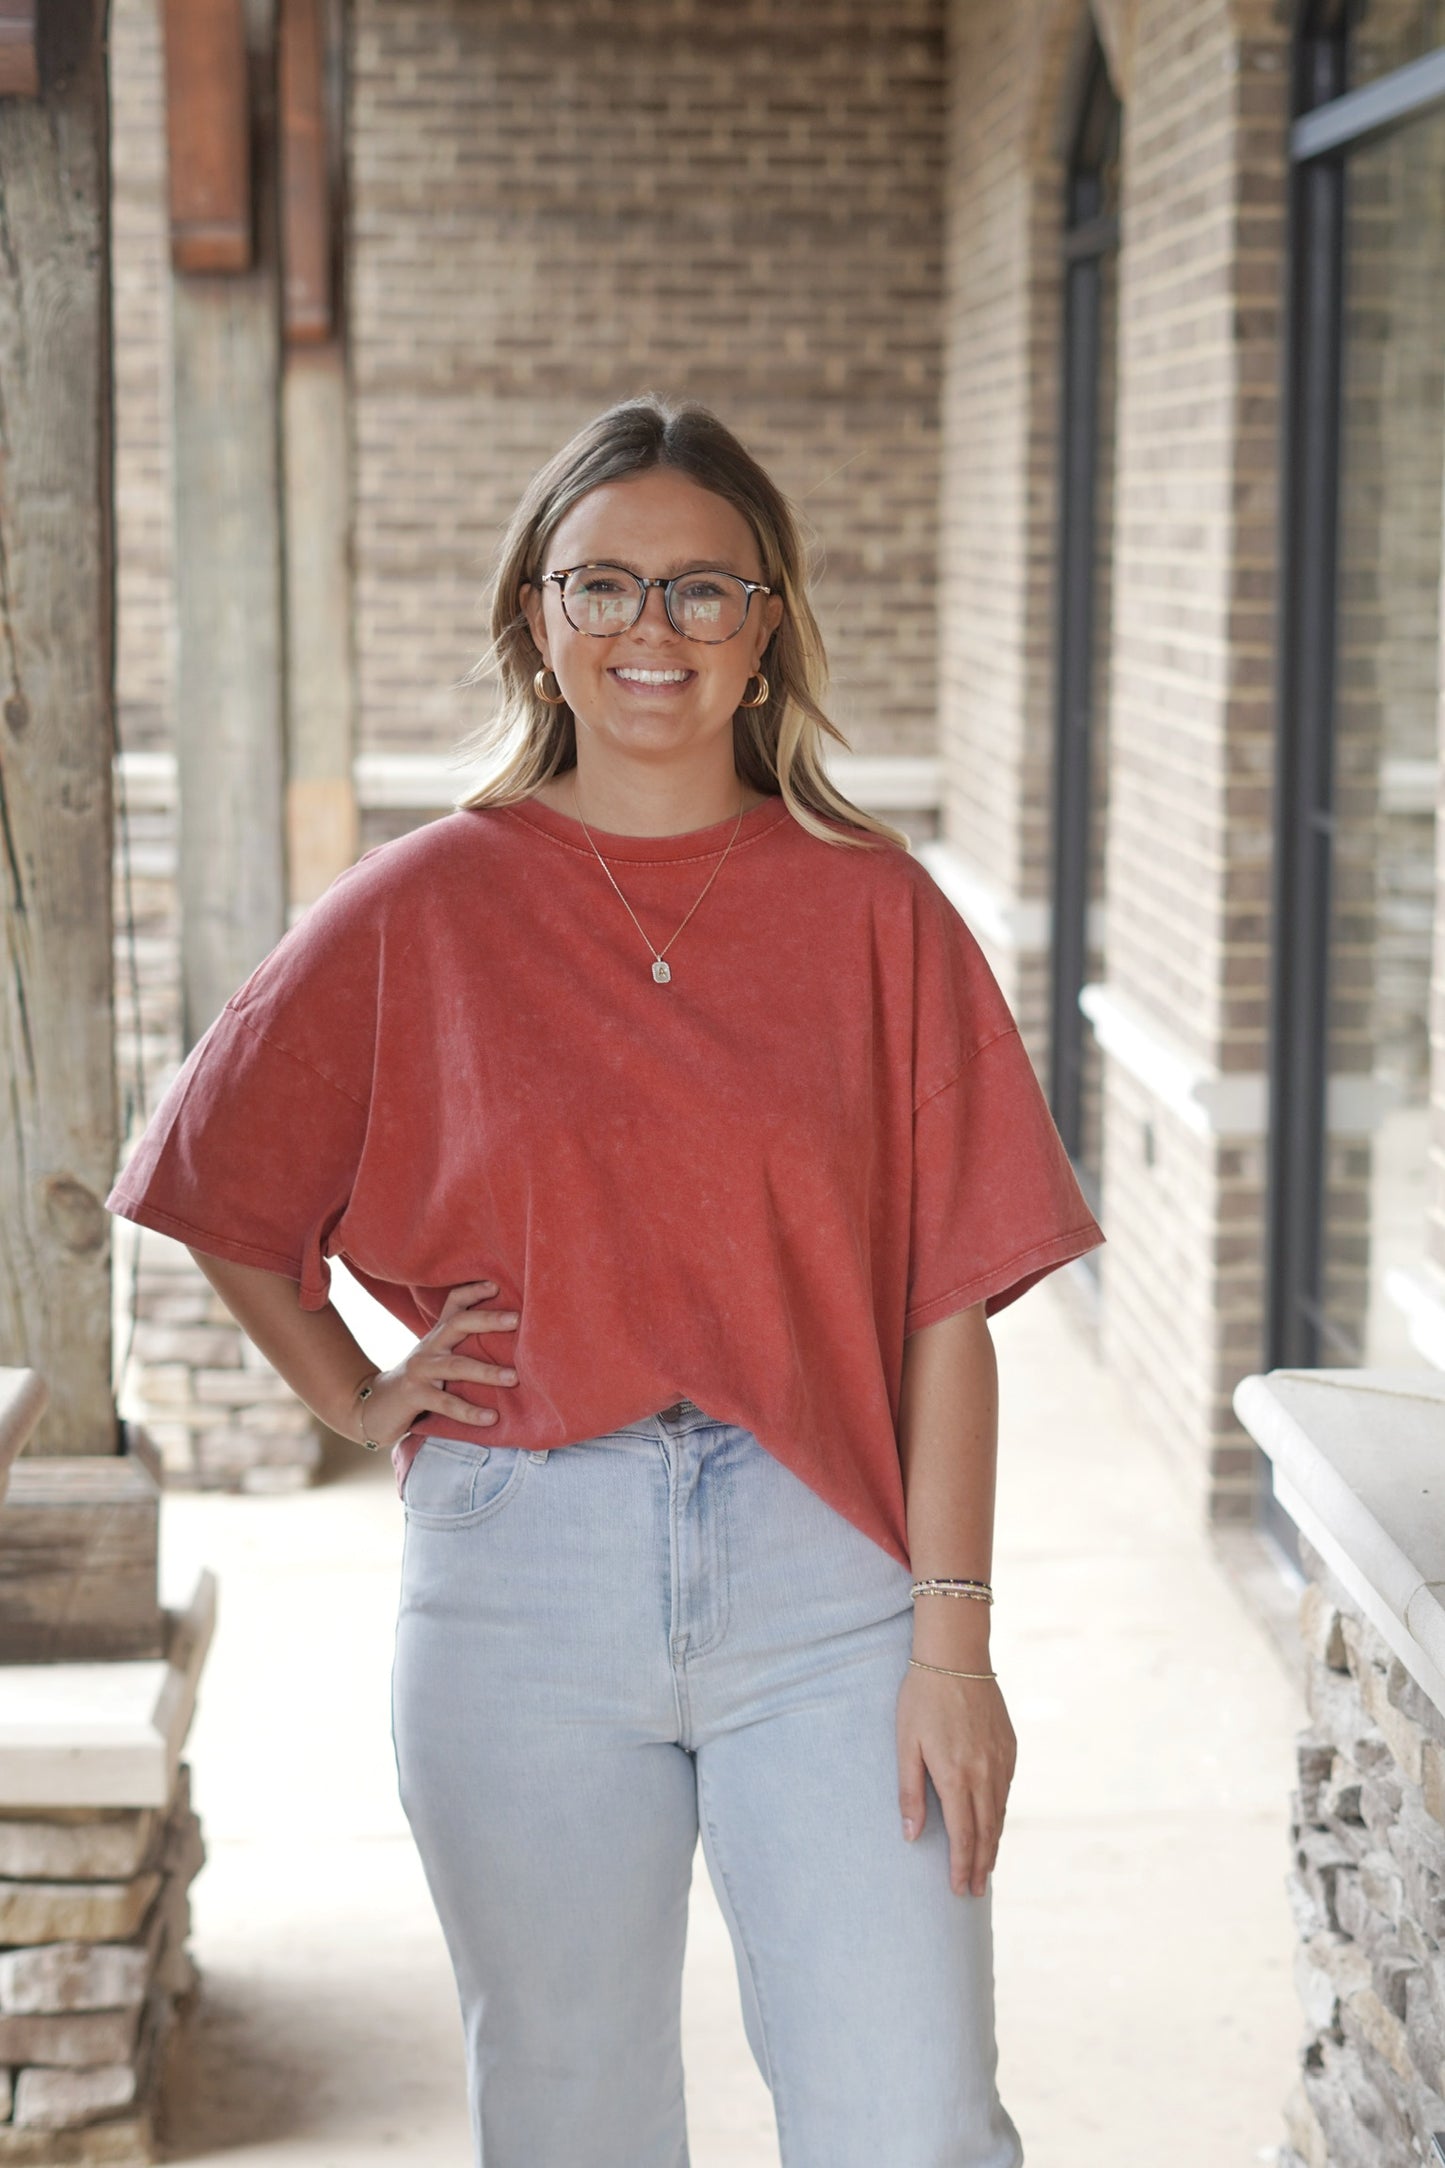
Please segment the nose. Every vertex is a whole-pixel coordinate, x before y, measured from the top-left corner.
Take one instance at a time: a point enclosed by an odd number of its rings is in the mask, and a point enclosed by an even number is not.
[[[663,587],[651,587],[646,591],[643,609],[634,628],[671,638],[676,637],[675,629],[667,615]]]

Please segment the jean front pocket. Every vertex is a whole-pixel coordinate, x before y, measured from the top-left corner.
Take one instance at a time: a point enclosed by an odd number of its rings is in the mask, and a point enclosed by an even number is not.
[[[498,1512],[518,1490],[530,1461],[525,1448],[495,1448],[427,1434],[423,1439],[407,1470],[401,1499],[407,1522],[418,1526],[444,1530],[472,1526]]]

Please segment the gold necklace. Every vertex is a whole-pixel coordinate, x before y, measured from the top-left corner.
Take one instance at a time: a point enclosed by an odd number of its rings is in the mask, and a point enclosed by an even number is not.
[[[653,979],[660,984],[669,983],[672,977],[671,968],[665,960],[666,949],[671,947],[716,878],[737,834],[745,809],[745,801],[740,799],[739,814],[731,837],[702,891],[662,951],[655,949],[594,842],[580,811],[574,771],[573,796],[578,818],[603,869],[628,911],[654,958],[651,968]]]

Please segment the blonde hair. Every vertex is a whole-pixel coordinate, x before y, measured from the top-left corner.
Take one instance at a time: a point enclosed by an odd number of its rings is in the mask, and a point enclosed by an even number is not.
[[[537,473],[523,494],[502,541],[492,588],[491,647],[461,682],[472,686],[489,674],[501,680],[498,710],[459,743],[456,761],[487,760],[488,780],[456,803],[459,809],[515,803],[576,763],[575,723],[569,708],[541,702],[532,683],[542,661],[520,603],[520,589],[539,580],[550,539],[568,510],[595,487],[663,467],[674,469],[733,505],[747,520],[758,545],[765,580],[784,601],[784,613],[760,660],[771,690],[764,706],[733,715],[734,761],[741,780],[766,795],[779,795],[800,824],[823,840],[852,846],[887,841],[910,849],[908,835],[849,802],[828,779],[821,754],[824,736],[848,744],[820,705],[827,672],[823,641],[807,596],[804,550],[796,517],[782,492],[715,414],[698,403],[671,403],[649,394],[618,403],[592,420]]]

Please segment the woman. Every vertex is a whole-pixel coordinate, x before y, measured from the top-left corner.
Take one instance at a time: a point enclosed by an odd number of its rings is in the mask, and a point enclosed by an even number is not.
[[[503,687],[489,782],[448,816],[363,856],[277,945],[191,1053],[108,1202],[181,1240],[298,1396],[331,1428],[392,1452],[406,1522],[392,1694],[398,1782],[457,1973],[477,2159],[486,2168],[678,2168],[687,2158],[678,2012],[689,1881],[698,1834],[734,1944],[748,2038],[773,2100],[785,2168],[1018,2168],[1022,2147],[995,2088],[990,1888],[1016,1743],[988,1651],[997,1397],[987,1315],[1099,1240],[1003,999],[967,929],[897,832],[851,806],[825,779],[820,649],[791,512],[759,465],[708,411],[641,398],[602,414],[534,479],[512,523],[496,579],[492,653]],[[405,1361],[378,1371],[327,1301],[331,1254],[420,1335]]]

